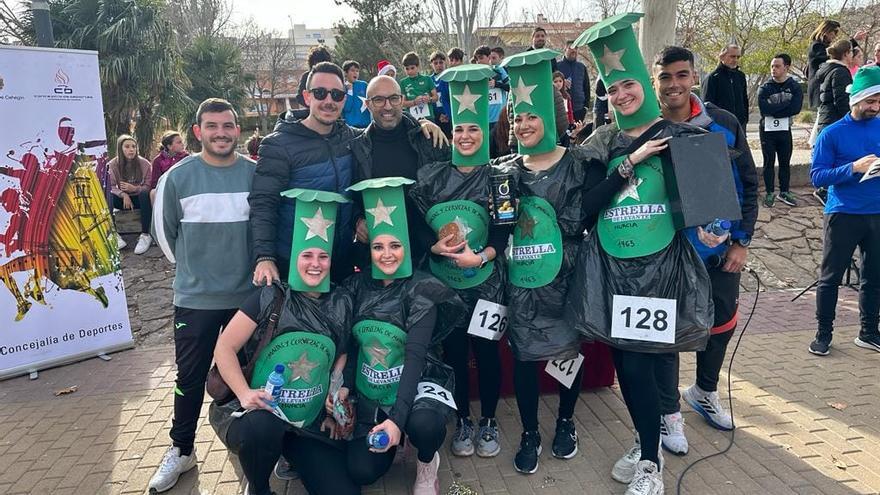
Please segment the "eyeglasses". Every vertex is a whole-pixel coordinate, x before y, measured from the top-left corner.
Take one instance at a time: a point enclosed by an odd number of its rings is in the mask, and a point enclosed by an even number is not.
[[[375,96],[368,99],[372,105],[379,107],[384,107],[386,102],[390,102],[392,106],[398,106],[402,101],[402,95],[398,94],[387,96]]]
[[[308,89],[313,97],[317,100],[322,101],[326,99],[329,94],[331,98],[334,102],[341,102],[345,99],[346,93],[345,91],[338,89],[329,89],[320,87]]]

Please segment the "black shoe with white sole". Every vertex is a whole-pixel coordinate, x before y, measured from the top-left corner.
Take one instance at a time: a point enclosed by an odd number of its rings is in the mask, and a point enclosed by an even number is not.
[[[538,468],[538,460],[542,450],[540,434],[538,431],[527,431],[522,433],[520,446],[514,460],[514,464],[516,471],[526,474],[532,474],[536,472]]]
[[[862,348],[869,349],[880,352],[880,334],[876,333],[871,333],[869,334],[861,334],[854,341],[855,345]]]
[[[557,458],[562,459],[571,459],[578,453],[578,437],[573,419],[557,418],[555,435],[552,446],[552,455]]]
[[[831,335],[819,332],[816,336],[814,340],[810,345],[808,350],[811,354],[822,356],[826,356],[830,353],[831,341]]]

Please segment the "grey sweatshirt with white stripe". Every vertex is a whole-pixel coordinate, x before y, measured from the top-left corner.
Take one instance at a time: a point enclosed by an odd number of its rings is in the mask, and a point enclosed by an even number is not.
[[[208,310],[237,308],[253,290],[248,196],[250,191],[255,168],[254,162],[240,155],[233,165],[225,167],[210,166],[197,154],[182,160],[162,176],[157,185],[153,216],[153,236],[167,258],[176,265],[173,304],[179,307]]]

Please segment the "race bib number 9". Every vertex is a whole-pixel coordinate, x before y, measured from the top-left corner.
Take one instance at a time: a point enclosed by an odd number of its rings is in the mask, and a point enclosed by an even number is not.
[[[429,118],[431,115],[428,105],[423,103],[424,104],[415,105],[410,108],[410,115],[417,119],[424,118]]]
[[[506,330],[508,322],[508,307],[502,305],[481,299],[479,299],[476,305],[468,327],[468,334],[495,341],[500,340]]]
[[[782,131],[786,131],[790,129],[790,117],[764,117],[764,132]]]
[[[649,342],[675,344],[676,322],[676,300],[668,299],[614,295],[613,301],[611,337]]]

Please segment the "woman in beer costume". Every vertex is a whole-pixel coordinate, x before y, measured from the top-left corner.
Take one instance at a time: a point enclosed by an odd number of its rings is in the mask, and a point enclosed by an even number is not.
[[[398,177],[364,180],[348,188],[362,193],[372,263],[370,273],[362,272],[351,277],[346,284],[356,296],[346,382],[357,393],[356,426],[347,450],[347,462],[349,475],[360,485],[372,484],[388,471],[405,433],[418,453],[417,473],[413,493],[417,495],[438,495],[439,450],[445,438],[447,418],[455,408],[453,372],[435,356],[434,350],[464,314],[464,305],[455,293],[434,276],[412,269],[403,184],[412,184],[412,180]],[[379,450],[368,445],[367,436],[382,430],[390,437],[388,444]],[[441,313],[445,324],[437,325]]]
[[[218,339],[214,356],[219,372],[235,395],[235,399],[222,404],[215,401],[209,408],[209,421],[224,444],[239,457],[248,485],[248,494],[270,495],[269,477],[281,454],[296,467],[307,490],[312,494],[357,494],[361,489],[346,475],[345,444],[335,439],[345,434],[324,411],[332,373],[341,374],[345,365],[354,297],[346,289],[330,285],[329,279],[337,206],[349,200],[335,193],[294,188],[281,194],[296,199],[298,220],[294,223],[292,257],[296,265],[289,275],[289,287],[269,286],[255,292],[232,319]],[[279,363],[284,369],[284,381],[276,409],[269,405],[273,397],[263,388],[269,375]],[[255,354],[278,296],[284,298],[274,336],[259,354]],[[245,362],[257,360],[249,384],[241,372],[240,358]],[[347,389],[340,390],[340,399],[346,399]]]
[[[500,451],[498,425],[495,416],[500,393],[501,367],[498,344],[507,323],[502,266],[496,259],[504,250],[511,229],[493,225],[488,209],[490,177],[510,172],[489,165],[489,80],[496,74],[490,66],[479,64],[467,64],[448,69],[439,76],[441,80],[448,82],[453,130],[452,161],[430,163],[419,169],[417,181],[409,191],[409,195],[437,236],[437,242],[430,247],[429,267],[433,275],[455,291],[467,305],[468,314],[483,317],[463,319],[443,342],[444,360],[455,371],[457,415],[456,429],[451,444],[451,452],[457,456],[495,457]],[[472,348],[477,363],[481,412],[476,437],[470,414],[469,355]]]

